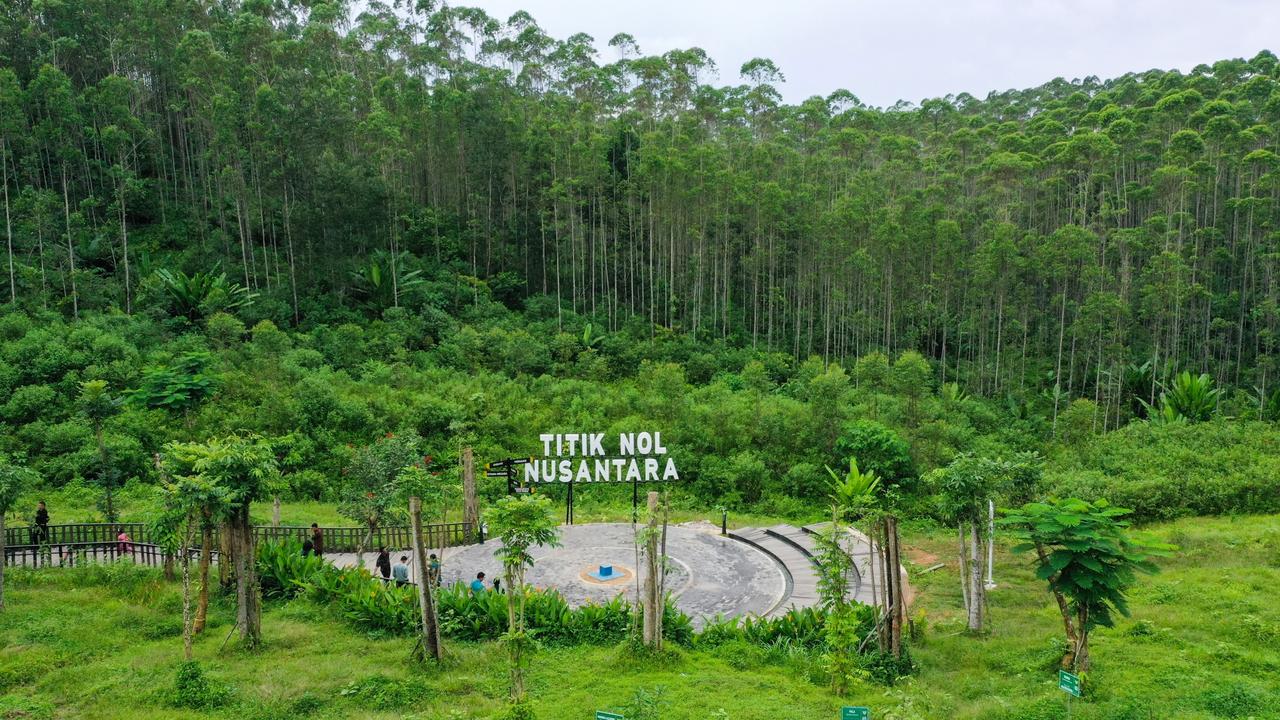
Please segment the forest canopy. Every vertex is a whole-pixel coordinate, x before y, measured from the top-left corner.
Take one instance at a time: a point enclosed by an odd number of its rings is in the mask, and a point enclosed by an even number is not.
[[[1023,452],[1045,437],[1075,444],[1138,419],[1199,422],[1218,414],[1268,421],[1280,417],[1274,378],[1278,346],[1276,130],[1280,129],[1280,67],[1271,51],[1176,71],[1151,70],[1111,79],[1056,79],[1037,88],[868,108],[846,89],[789,106],[780,97],[781,69],[761,57],[730,73],[697,48],[646,56],[630,36],[552,38],[525,12],[501,20],[476,9],[438,4],[205,0],[42,3],[20,0],[0,9],[0,144],[6,241],[0,407],[9,451],[29,456],[47,479],[148,477],[151,453],[167,438],[251,427],[272,436],[300,488],[342,467],[341,446],[402,428],[528,455],[512,438],[546,431],[623,430],[638,416],[685,444],[675,457],[703,497],[764,498],[778,482],[800,496],[820,493],[822,465],[909,444],[880,475],[905,485],[975,444]],[[521,418],[490,419],[501,395]],[[580,403],[553,419],[538,404]],[[597,398],[589,411],[568,392]]]

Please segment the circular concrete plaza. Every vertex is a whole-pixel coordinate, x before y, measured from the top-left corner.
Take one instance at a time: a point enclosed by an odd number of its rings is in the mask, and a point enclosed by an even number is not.
[[[668,527],[667,552],[670,562],[665,586],[681,610],[697,620],[720,614],[732,616],[767,613],[782,600],[787,584],[782,570],[770,557],[746,543],[721,536],[710,526],[673,525]],[[634,600],[637,579],[642,580],[643,572],[638,569],[634,541],[636,528],[629,524],[586,524],[561,527],[561,547],[536,547],[532,553],[536,561],[525,577],[533,587],[557,589],[573,607],[589,602],[602,603],[622,593]],[[480,570],[486,573],[486,585],[501,574],[501,564],[494,555],[499,542],[492,539],[482,544],[444,550],[442,583],[470,582]],[[620,579],[603,582],[590,574],[602,565],[611,565]]]

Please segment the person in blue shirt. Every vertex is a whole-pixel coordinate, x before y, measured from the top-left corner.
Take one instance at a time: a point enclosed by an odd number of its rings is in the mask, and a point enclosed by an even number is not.
[[[392,569],[392,576],[397,586],[406,586],[409,582],[409,567],[407,563],[407,556],[401,556],[398,563]]]
[[[473,595],[477,596],[482,595],[486,592],[484,580],[486,574],[482,571],[477,573],[476,577],[470,584],[470,589]]]

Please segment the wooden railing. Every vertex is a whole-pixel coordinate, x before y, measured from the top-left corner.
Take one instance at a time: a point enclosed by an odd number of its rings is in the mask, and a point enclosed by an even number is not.
[[[74,524],[50,525],[43,529],[36,526],[6,528],[4,562],[8,565],[57,565],[60,557],[85,553],[85,557],[96,562],[126,557],[148,564],[161,564],[162,554],[153,543],[147,526],[140,523],[79,523]],[[473,530],[471,523],[442,523],[423,526],[424,546],[430,548],[450,547],[484,541],[482,528]],[[368,533],[367,528],[351,527],[322,527],[324,553],[355,552]],[[377,529],[366,548],[369,552],[381,546],[398,550],[412,548],[411,530],[403,525]],[[308,526],[255,526],[254,533],[257,542],[279,542],[286,539],[295,539],[300,542],[311,537],[312,529]],[[129,542],[123,545],[117,538],[122,531],[128,534]],[[214,547],[218,547],[218,538],[215,530]]]
[[[67,567],[89,563],[93,564],[114,562],[123,559],[129,559],[136,563],[151,566],[163,566],[166,556],[159,546],[148,543],[110,541],[106,542],[83,542],[42,545],[26,545],[5,546],[5,564],[12,566],[41,567]],[[192,548],[193,555],[199,551]]]

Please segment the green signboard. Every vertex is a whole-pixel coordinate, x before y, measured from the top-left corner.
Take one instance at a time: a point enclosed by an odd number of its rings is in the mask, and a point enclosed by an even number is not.
[[[841,710],[841,720],[870,720],[870,712],[868,707],[844,706]]]
[[[1059,688],[1075,697],[1081,697],[1081,683],[1079,677],[1071,673],[1064,670],[1059,670]]]
[[[624,716],[620,714],[598,710],[595,713],[595,720],[624,720]]]

